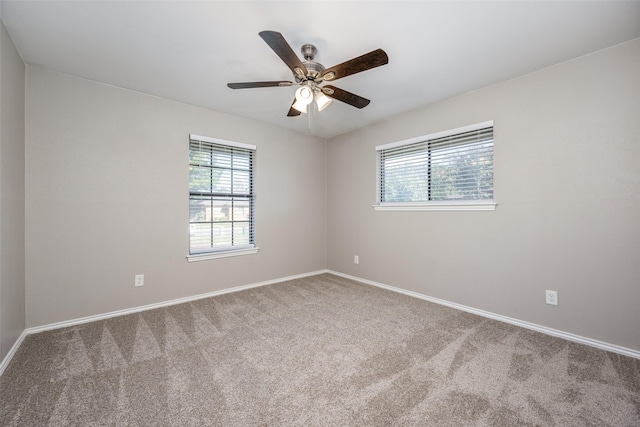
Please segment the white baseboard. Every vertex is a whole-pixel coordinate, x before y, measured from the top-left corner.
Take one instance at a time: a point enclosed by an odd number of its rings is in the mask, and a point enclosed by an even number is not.
[[[25,329],[20,335],[0,364],[0,377],[4,371],[11,361],[13,357],[24,340],[24,339],[28,333]]]
[[[316,275],[328,272],[327,270],[318,270],[318,271],[289,276],[246,285],[239,286],[197,295],[141,306],[95,315],[64,321],[26,329],[27,334],[31,334],[56,329],[87,323],[95,321],[139,312],[179,304],[196,300],[245,290],[310,276]]]
[[[196,300],[240,291],[252,288],[259,287],[320,274],[328,272],[326,269],[312,272],[289,276],[265,281],[247,285],[239,286],[197,295],[141,306],[69,320],[25,329],[0,364],[0,377],[4,371],[27,335],[91,322],[105,319],[173,305]]]
[[[633,358],[640,359],[640,351],[596,340],[566,332],[490,312],[436,298],[369,280],[330,270],[327,270],[328,273],[402,294],[478,315],[539,332],[601,349]]]
[[[55,329],[62,328],[153,309],[235,292],[321,274],[328,273],[402,294],[460,310],[543,333],[634,358],[640,359],[640,351],[627,348],[584,337],[501,315],[436,298],[369,280],[330,270],[326,269],[312,272],[289,276],[197,295],[126,309],[49,324],[25,329],[0,364],[0,377],[4,371],[27,335]]]

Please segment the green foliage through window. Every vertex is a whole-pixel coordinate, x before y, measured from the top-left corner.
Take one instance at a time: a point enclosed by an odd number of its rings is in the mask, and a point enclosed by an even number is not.
[[[493,126],[485,128],[439,138],[426,140],[378,150],[379,168],[379,203],[393,203],[468,200],[493,200]]]
[[[189,148],[189,180],[190,254],[221,251],[254,246],[254,202],[255,198],[253,183],[255,150],[246,148],[195,139],[191,136]]]

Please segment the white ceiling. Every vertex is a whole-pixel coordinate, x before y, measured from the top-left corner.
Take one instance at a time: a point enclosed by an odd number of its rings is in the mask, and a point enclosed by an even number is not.
[[[293,2],[245,1],[2,1],[0,7],[2,20],[26,63],[84,78],[253,119],[323,137],[332,137],[437,101],[617,44],[640,36],[640,1],[413,1],[297,1]],[[317,61],[329,67],[378,48],[384,49],[390,58],[388,65],[341,79],[332,84],[371,100],[371,105],[361,110],[336,101],[325,110],[312,116],[286,117],[296,87],[286,87],[233,90],[226,87],[227,82],[275,80],[292,80],[291,72],[258,35],[261,30],[280,31],[297,54],[304,43],[314,43],[318,49]]]

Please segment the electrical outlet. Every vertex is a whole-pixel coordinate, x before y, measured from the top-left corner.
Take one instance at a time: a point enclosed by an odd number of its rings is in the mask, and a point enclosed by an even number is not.
[[[144,275],[142,274],[138,274],[140,275],[135,275],[135,279],[134,284],[135,287],[143,286],[144,284]]]
[[[354,255],[354,264],[359,264],[359,257],[358,255]]]
[[[558,305],[558,295],[557,291],[547,290],[546,291],[546,304],[553,305]]]

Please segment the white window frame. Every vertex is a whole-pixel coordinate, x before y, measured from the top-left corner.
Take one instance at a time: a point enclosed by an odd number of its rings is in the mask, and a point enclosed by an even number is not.
[[[222,146],[240,148],[253,151],[253,163],[251,172],[252,186],[251,196],[252,194],[251,207],[252,211],[251,216],[251,222],[253,229],[252,233],[254,242],[247,245],[240,245],[223,247],[219,249],[212,249],[211,251],[191,253],[191,244],[189,241],[189,255],[187,255],[188,262],[200,261],[205,260],[245,255],[258,253],[259,249],[255,243],[255,194],[255,161],[258,148],[254,145],[214,138],[199,135],[189,134],[189,147],[192,141],[198,141],[205,142]],[[188,223],[191,224],[191,219]]]
[[[483,122],[448,130],[381,145],[375,147],[376,151],[376,200],[373,206],[374,210],[379,211],[494,211],[496,208],[496,204],[493,199],[489,200],[457,200],[406,202],[381,202],[381,182],[380,178],[381,170],[380,157],[379,152],[381,151],[417,143],[433,140],[495,126],[493,120]]]

